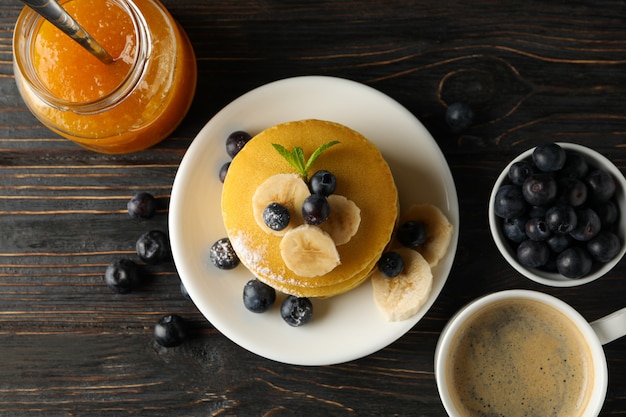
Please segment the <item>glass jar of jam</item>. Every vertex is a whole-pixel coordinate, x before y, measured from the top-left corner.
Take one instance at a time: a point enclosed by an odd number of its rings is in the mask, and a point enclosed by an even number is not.
[[[95,38],[114,59],[113,63],[104,64],[51,24],[27,7],[21,12],[16,24],[13,38],[15,79],[21,94],[30,111],[49,129],[91,150],[104,153],[127,153],[145,149],[159,142],[172,133],[182,120],[190,107],[195,90],[197,74],[195,56],[189,39],[165,8],[156,0],[67,0],[61,2],[62,6]]]

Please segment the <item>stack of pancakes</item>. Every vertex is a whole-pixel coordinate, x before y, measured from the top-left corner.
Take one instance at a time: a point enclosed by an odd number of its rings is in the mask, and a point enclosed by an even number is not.
[[[317,120],[303,120],[281,124],[271,127],[252,138],[231,162],[224,184],[222,198],[222,215],[229,239],[241,261],[257,278],[281,292],[301,297],[329,297],[351,290],[366,280],[390,241],[398,218],[398,193],[389,167],[378,149],[361,134],[345,126],[332,122]],[[327,149],[317,160],[309,173],[325,169],[335,175],[337,182],[335,193],[347,197],[357,205],[361,213],[361,222],[357,232],[349,242],[337,246],[341,264],[322,276],[303,277],[296,274],[285,265],[279,247],[282,237],[268,233],[259,226],[253,215],[252,199],[258,187],[268,178],[277,174],[296,173],[294,169],[274,148],[272,144],[279,144],[290,150],[300,146],[307,158],[320,146],[331,141],[341,142]]]

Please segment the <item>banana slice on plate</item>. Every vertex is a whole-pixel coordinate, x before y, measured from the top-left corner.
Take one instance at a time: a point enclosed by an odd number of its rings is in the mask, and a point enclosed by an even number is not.
[[[308,187],[301,177],[296,174],[276,174],[268,178],[262,183],[258,187],[253,195],[252,200],[253,216],[257,224],[267,233],[278,236],[282,236],[289,230],[302,224],[303,220],[301,212],[301,208],[304,201],[310,194]],[[278,231],[272,229],[265,224],[263,217],[263,212],[267,206],[272,203],[278,203],[284,206],[289,210],[290,216],[290,223],[285,229]]]
[[[400,274],[392,278],[385,277],[376,267],[371,278],[373,289],[374,302],[386,320],[392,322],[405,320],[416,314],[429,297],[432,287],[433,277],[431,269],[428,263],[420,253],[408,248],[399,248],[394,250],[402,256],[404,263],[404,269]]]
[[[436,206],[432,204],[415,204],[402,214],[399,225],[401,225],[408,221],[424,222],[426,230],[426,239],[424,243],[414,249],[420,253],[426,260],[431,268],[436,266],[441,258],[446,254],[453,235],[453,227],[441,210]]]
[[[314,277],[323,275],[331,271],[340,264],[340,257],[333,239],[319,227],[307,224],[303,224],[288,231],[283,237],[279,245],[282,258],[288,268],[299,276],[306,277]]]

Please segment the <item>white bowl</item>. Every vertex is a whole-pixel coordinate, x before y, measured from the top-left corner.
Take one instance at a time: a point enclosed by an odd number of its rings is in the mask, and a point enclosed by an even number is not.
[[[590,273],[583,277],[575,279],[568,278],[556,273],[547,272],[539,269],[526,267],[518,262],[515,251],[503,233],[501,225],[503,220],[496,216],[493,209],[496,192],[503,184],[508,182],[508,170],[514,163],[531,157],[534,148],[528,150],[519,155],[508,164],[497,179],[492,190],[489,202],[489,225],[493,239],[500,252],[510,265],[523,275],[535,282],[554,287],[571,287],[585,284],[600,278],[608,272],[619,262],[626,252],[625,238],[626,224],[626,181],[621,171],[608,159],[592,149],[574,143],[557,143],[567,151],[575,151],[583,155],[591,167],[599,168],[608,172],[614,177],[616,184],[615,200],[620,211],[619,220],[618,235],[622,244],[621,251],[610,261],[602,265],[598,268],[594,267]]]

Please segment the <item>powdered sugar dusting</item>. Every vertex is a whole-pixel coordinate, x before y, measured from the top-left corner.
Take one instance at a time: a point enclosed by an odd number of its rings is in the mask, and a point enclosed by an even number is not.
[[[267,249],[261,245],[255,244],[251,236],[240,230],[235,230],[230,236],[231,243],[240,260],[247,268],[268,279],[291,285],[295,285],[295,280],[286,277],[285,270],[277,271],[269,267],[267,260]]]

